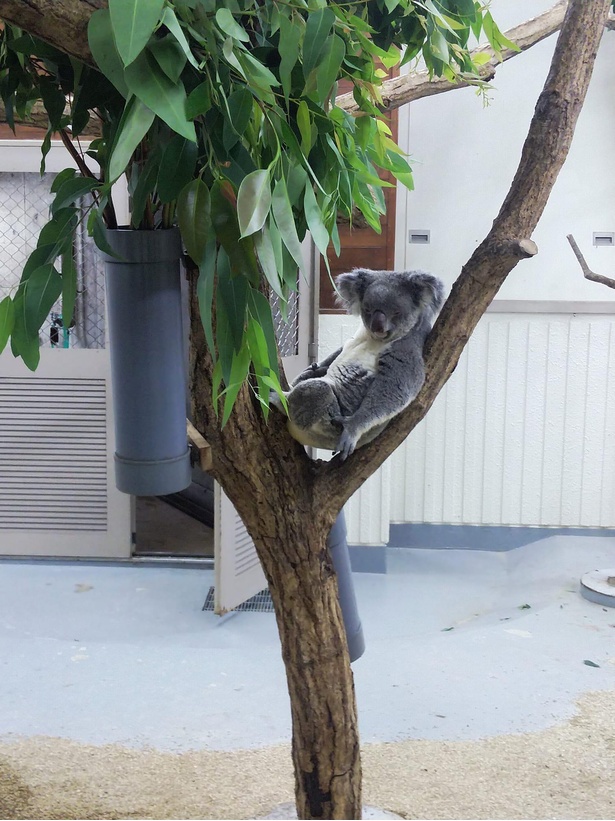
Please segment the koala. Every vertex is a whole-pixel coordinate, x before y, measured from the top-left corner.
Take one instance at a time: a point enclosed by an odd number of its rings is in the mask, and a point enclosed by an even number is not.
[[[313,364],[295,379],[286,395],[288,406],[288,429],[292,436],[303,445],[340,452],[342,460],[383,432],[388,422],[413,401],[424,382],[423,344],[443,300],[444,289],[441,280],[423,271],[377,271],[366,269],[354,269],[335,278],[340,300],[351,314],[361,316],[362,324],[352,338],[322,362]]]

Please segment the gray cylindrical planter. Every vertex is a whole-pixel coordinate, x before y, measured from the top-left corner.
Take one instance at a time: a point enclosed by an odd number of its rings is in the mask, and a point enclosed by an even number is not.
[[[365,644],[362,626],[358,611],[352,576],[344,512],[341,510],[328,536],[327,543],[337,577],[340,605],[346,633],[351,663],[364,655]]]
[[[180,263],[182,248],[179,230],[174,228],[169,230],[137,231],[128,229],[108,230],[105,237],[120,259],[104,254],[114,410],[116,438],[116,484],[120,491],[136,495],[163,495],[180,491],[192,483],[186,424],[187,377],[185,349],[183,344]]]

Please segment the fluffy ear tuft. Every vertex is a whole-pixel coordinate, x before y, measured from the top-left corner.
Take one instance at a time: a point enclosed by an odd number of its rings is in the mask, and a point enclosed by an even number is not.
[[[423,271],[417,271],[413,272],[408,272],[405,276],[405,282],[410,288],[414,301],[425,309],[431,310],[435,314],[440,310],[444,300],[444,287],[442,281],[436,277]]]
[[[355,268],[351,272],[338,275],[335,281],[338,292],[337,302],[343,307],[345,307],[350,314],[356,315],[360,315],[361,302],[365,293],[366,288],[373,282],[376,276],[375,272],[368,269],[359,269]]]

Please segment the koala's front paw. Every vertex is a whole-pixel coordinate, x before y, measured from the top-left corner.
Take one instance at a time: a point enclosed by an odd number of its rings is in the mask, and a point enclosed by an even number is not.
[[[275,407],[277,410],[286,415],[286,411],[283,405],[279,395],[275,390],[270,390],[269,398],[269,402],[270,406]]]
[[[354,452],[358,440],[358,436],[353,430],[351,425],[348,421],[348,417],[336,417],[333,421],[342,426],[342,432],[340,436],[336,450],[336,452],[340,454],[342,460],[344,460]]]

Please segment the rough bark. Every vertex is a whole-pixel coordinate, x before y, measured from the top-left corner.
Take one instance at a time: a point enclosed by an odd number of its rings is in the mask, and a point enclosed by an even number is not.
[[[107,7],[107,0],[3,0],[0,4],[0,19],[19,27],[70,55],[75,57],[86,63],[93,64],[92,57],[88,44],[87,27],[91,14],[98,9]]]
[[[306,457],[302,447],[288,436],[280,415],[275,414],[267,425],[247,389],[243,390],[227,426],[220,430],[211,400],[211,359],[207,351],[196,296],[197,271],[188,269],[191,297],[191,378],[194,421],[197,429],[205,431],[212,451],[212,471],[239,512],[256,545],[274,603],[290,697],[292,720],[292,753],[295,772],[298,818],[361,818],[361,771],[354,684],[339,604],[336,579],[325,542],[335,517],[334,511],[320,511],[314,500],[314,464]]]

